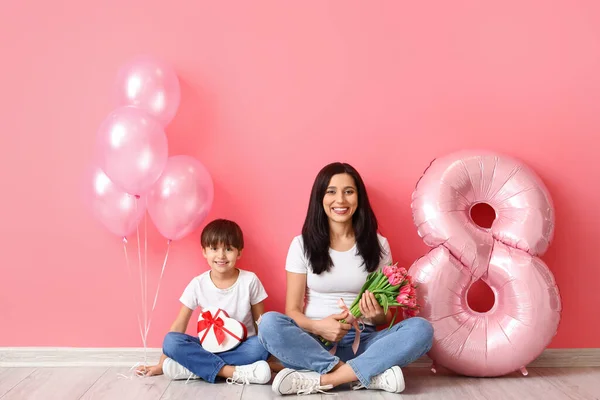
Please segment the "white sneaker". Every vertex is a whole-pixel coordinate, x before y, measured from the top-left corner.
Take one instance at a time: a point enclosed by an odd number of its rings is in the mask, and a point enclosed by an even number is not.
[[[401,368],[397,366],[393,366],[382,373],[371,378],[370,382],[366,389],[382,390],[393,393],[401,393],[405,388],[405,384]],[[359,384],[355,386],[352,388],[355,390],[364,388],[363,384]]]
[[[271,378],[271,370],[269,364],[265,361],[258,361],[252,364],[240,366],[236,366],[232,378],[227,378],[227,384],[266,384]]]
[[[173,380],[178,380],[187,379],[185,380],[194,379],[201,379],[196,375],[194,374],[186,368],[170,358],[166,358],[163,363],[163,372],[165,376]]]
[[[288,368],[283,368],[275,377],[272,385],[272,389],[275,393],[280,395],[293,394],[303,395],[308,394],[322,393],[334,387],[330,385],[321,386],[320,381],[321,374],[313,371],[299,371]]]

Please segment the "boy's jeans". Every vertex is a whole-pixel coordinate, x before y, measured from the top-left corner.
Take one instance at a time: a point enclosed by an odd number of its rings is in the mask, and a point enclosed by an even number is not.
[[[198,337],[191,336],[183,333],[173,332],[169,332],[166,336],[163,343],[163,353],[168,357],[177,362],[204,380],[209,382],[214,383],[218,373],[225,365],[238,366],[250,364],[260,360],[266,360],[269,355],[256,336],[250,337],[244,341],[237,347],[226,352],[215,354],[208,352],[202,348]]]
[[[388,330],[376,331],[373,326],[365,325],[365,329],[361,333],[361,339],[358,351],[354,354],[351,347],[355,336],[355,330],[351,329],[338,344],[335,355],[328,353],[333,345],[325,346],[318,338],[302,329],[288,316],[275,312],[268,312],[263,315],[259,327],[259,340],[269,352],[279,359],[285,367],[301,370],[311,370],[324,374],[328,372],[341,360],[350,365],[358,379],[364,386],[368,386],[372,377],[381,373],[395,365],[402,366],[409,364],[428,352],[432,345],[433,329],[430,323],[425,319],[416,317],[405,320],[393,326]]]

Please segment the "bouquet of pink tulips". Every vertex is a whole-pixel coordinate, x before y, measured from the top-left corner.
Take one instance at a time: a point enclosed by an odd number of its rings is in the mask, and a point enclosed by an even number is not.
[[[357,322],[362,316],[359,305],[361,299],[366,290],[372,293],[379,304],[383,309],[386,315],[390,307],[399,307],[403,309],[404,317],[409,318],[418,315],[419,311],[419,305],[417,304],[416,287],[406,269],[402,267],[398,267],[396,262],[396,264],[386,266],[380,271],[376,271],[369,274],[365,283],[349,309],[340,298],[340,307],[345,310],[349,311],[350,315],[348,319],[340,322],[353,324],[356,330],[358,330],[358,326]],[[355,354],[360,335],[356,335],[353,347]],[[397,312],[389,325],[388,329],[393,325],[396,319]],[[324,339],[321,339],[326,344],[330,343]]]
[[[396,262],[396,264],[385,266],[382,271],[376,271],[368,275],[367,279],[361,290],[349,308],[349,312],[357,319],[362,316],[359,306],[360,299],[367,290],[373,294],[378,302],[383,308],[385,313],[387,314],[389,307],[399,307],[403,309],[405,318],[417,316],[419,312],[416,295],[416,287],[406,269],[402,267],[398,267]],[[390,324],[390,328],[395,321],[396,315]]]

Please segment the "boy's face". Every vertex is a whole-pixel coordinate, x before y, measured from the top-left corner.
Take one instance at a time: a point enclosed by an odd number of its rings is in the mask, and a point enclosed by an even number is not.
[[[225,273],[234,269],[237,261],[241,256],[241,251],[234,247],[230,246],[226,246],[222,244],[219,244],[215,246],[208,246],[203,249],[203,254],[212,270],[221,273]]]

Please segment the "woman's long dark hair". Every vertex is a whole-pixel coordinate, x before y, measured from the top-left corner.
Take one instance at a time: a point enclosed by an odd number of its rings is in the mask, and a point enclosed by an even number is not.
[[[377,237],[378,223],[370,204],[364,183],[357,170],[347,163],[336,162],[325,166],[318,174],[315,180],[311,191],[307,215],[302,230],[302,234],[305,254],[308,259],[315,274],[329,271],[333,264],[329,254],[330,242],[330,234],[329,221],[323,206],[323,199],[331,179],[334,175],[346,173],[353,178],[357,188],[358,206],[352,218],[352,222],[358,253],[363,259],[363,263],[367,272],[373,272],[378,268],[383,251]]]

